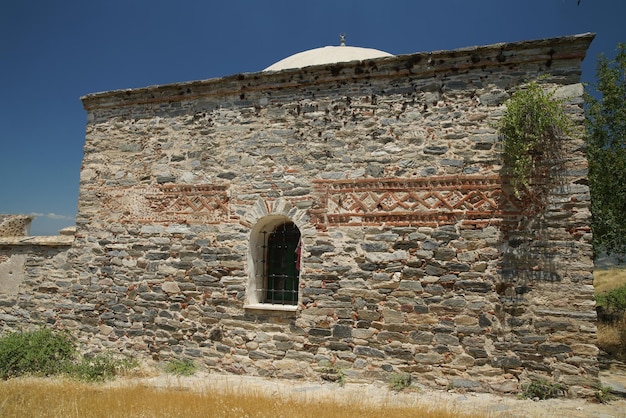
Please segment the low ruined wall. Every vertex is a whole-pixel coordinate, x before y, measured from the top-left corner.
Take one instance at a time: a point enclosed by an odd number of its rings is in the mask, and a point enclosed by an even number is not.
[[[59,316],[60,310],[69,303],[72,283],[69,279],[71,267],[67,260],[67,253],[73,242],[73,236],[62,235],[49,237],[13,236],[0,237],[0,331],[11,331],[28,329],[32,327],[62,325],[64,318]]]
[[[88,117],[75,245],[66,253],[72,269],[56,281],[57,293],[67,295],[67,303],[52,308],[56,325],[74,330],[93,350],[110,349],[158,359],[189,356],[220,372],[312,378],[331,365],[353,379],[384,379],[393,372],[411,372],[416,380],[435,386],[513,392],[535,374],[568,384],[576,395],[597,382],[589,200],[584,144],[580,63],[593,36],[582,36],[412,55],[270,73],[244,74],[221,79],[96,94],[83,98]],[[523,83],[539,78],[562,99],[577,128],[564,142],[562,160],[544,162],[553,175],[537,180],[546,192],[539,205],[530,203],[537,196],[513,197],[502,163],[501,144],[494,126],[503,113],[505,100]],[[298,305],[281,307],[262,305],[252,293],[263,223],[285,218],[294,222],[302,236]]]

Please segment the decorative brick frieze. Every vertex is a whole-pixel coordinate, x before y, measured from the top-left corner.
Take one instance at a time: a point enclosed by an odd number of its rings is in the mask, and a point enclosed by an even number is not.
[[[203,224],[216,224],[230,221],[228,186],[224,185],[206,185],[165,184],[149,187],[136,186],[129,188],[103,188],[101,194],[103,205],[111,213],[120,214],[120,222],[159,223]]]
[[[328,226],[369,226],[380,225],[435,226],[465,222],[472,224],[491,223],[499,226],[504,216],[516,216],[522,214],[522,205],[519,200],[503,192],[500,176],[437,176],[421,178],[373,178],[349,180],[313,180],[320,201],[319,206],[311,211],[317,224]]]
[[[182,223],[204,223],[213,224],[221,222],[227,222],[229,218],[228,195],[227,186],[219,185],[184,185],[169,184],[160,186],[160,192],[145,195],[155,213],[157,218],[162,217],[166,219],[171,217]]]

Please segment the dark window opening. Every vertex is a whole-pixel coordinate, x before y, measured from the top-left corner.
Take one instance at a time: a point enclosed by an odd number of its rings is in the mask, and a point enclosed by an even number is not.
[[[293,222],[286,222],[278,225],[270,234],[267,241],[266,254],[265,258],[266,262],[265,281],[265,303],[288,304],[297,304],[298,299],[300,260],[300,232]]]

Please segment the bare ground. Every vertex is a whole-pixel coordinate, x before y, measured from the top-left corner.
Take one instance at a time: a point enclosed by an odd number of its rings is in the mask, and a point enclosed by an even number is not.
[[[107,384],[112,386],[139,385],[174,390],[215,391],[224,390],[287,396],[306,401],[317,401],[324,399],[378,405],[424,406],[429,409],[444,406],[456,410],[488,417],[603,417],[626,417],[626,398],[618,396],[607,405],[589,400],[564,398],[536,401],[507,396],[479,393],[464,393],[457,391],[444,391],[422,388],[415,388],[401,392],[390,390],[388,386],[381,382],[367,384],[353,383],[346,383],[343,387],[336,383],[295,381],[246,376],[224,375],[208,373],[198,373],[190,377],[179,377],[168,375],[160,375],[155,377],[118,379]],[[606,365],[601,374],[601,379],[604,385],[613,386],[616,392],[624,394],[626,383],[626,367],[620,363]]]

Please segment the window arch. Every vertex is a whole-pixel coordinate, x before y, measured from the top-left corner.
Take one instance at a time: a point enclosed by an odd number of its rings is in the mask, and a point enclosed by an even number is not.
[[[283,216],[268,216],[257,223],[251,233],[250,246],[251,278],[248,291],[248,305],[255,305],[259,304],[269,306],[273,305],[294,306],[298,304],[301,249],[301,232],[292,220]]]

